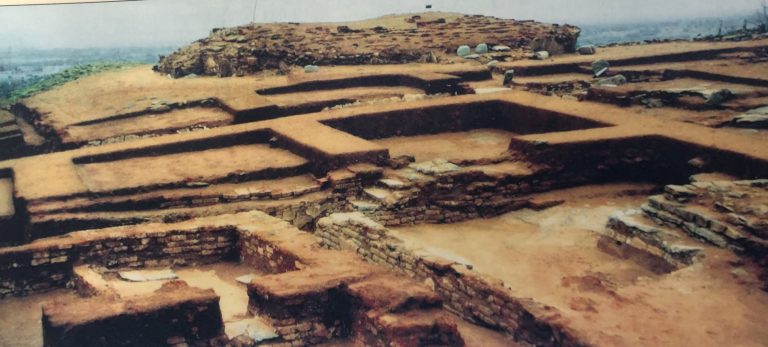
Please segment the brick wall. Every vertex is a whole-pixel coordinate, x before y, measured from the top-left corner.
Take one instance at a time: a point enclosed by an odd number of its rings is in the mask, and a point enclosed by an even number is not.
[[[452,262],[425,254],[416,253],[404,247],[401,240],[393,237],[386,228],[359,213],[338,213],[322,219],[318,222],[315,232],[329,249],[353,249],[367,261],[386,265],[396,271],[402,272],[429,283],[445,302],[446,308],[454,312],[465,320],[494,328],[512,335],[517,339],[541,346],[578,346],[582,344],[574,334],[557,321],[557,309],[536,303],[529,299],[513,297],[500,281],[480,275]]]
[[[65,237],[40,240],[23,246],[0,249],[0,298],[11,295],[22,295],[58,287],[64,287],[69,280],[74,265],[84,263],[111,268],[133,268],[210,263],[233,257],[236,253],[237,236],[233,228],[197,228],[170,230],[154,229],[150,226],[126,227],[78,232],[69,234]]]

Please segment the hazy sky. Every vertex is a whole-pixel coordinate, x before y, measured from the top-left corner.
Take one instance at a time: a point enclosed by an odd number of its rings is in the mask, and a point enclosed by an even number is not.
[[[0,7],[0,47],[83,47],[180,45],[205,36],[215,27],[233,26],[248,23],[254,19],[258,22],[291,21],[301,22],[344,21],[376,17],[384,14],[423,11],[426,4],[433,4],[433,10],[492,15],[499,17],[576,24],[630,22],[684,18],[713,17],[748,13],[757,9],[761,0],[493,0],[183,0],[148,0],[140,2],[16,7]]]

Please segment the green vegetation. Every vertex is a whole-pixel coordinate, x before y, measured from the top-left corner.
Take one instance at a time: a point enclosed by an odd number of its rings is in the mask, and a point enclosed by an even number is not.
[[[15,103],[22,99],[29,97],[83,77],[107,71],[122,69],[138,65],[141,63],[127,62],[107,62],[103,63],[95,63],[75,66],[54,74],[47,76],[28,79],[20,83],[4,82],[0,84],[0,106],[7,106]]]

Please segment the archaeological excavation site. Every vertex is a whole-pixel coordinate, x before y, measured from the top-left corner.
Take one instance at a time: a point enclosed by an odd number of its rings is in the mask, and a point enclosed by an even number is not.
[[[349,23],[258,23],[211,30],[209,35],[156,60],[155,65],[140,65],[91,74],[22,99],[0,111],[0,346],[768,346],[768,35],[760,33],[603,46],[579,45],[580,27],[452,13],[407,13]]]

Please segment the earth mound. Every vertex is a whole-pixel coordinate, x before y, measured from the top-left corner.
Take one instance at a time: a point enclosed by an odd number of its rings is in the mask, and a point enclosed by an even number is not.
[[[521,21],[476,15],[465,15],[446,13],[423,13],[390,16],[364,21],[341,24],[282,23],[262,24],[256,23],[233,28],[214,29],[209,37],[197,41],[178,50],[169,56],[161,58],[155,70],[177,77],[193,74],[227,76],[249,74],[268,69],[284,69],[292,65],[344,65],[393,64],[415,62],[450,62],[455,56],[458,47],[462,45],[473,47],[485,43],[492,53],[499,52],[501,60],[511,57],[518,57],[535,50],[545,50],[554,54],[574,52],[580,29],[569,25],[548,24],[531,21]],[[493,46],[499,46],[495,52]]]

